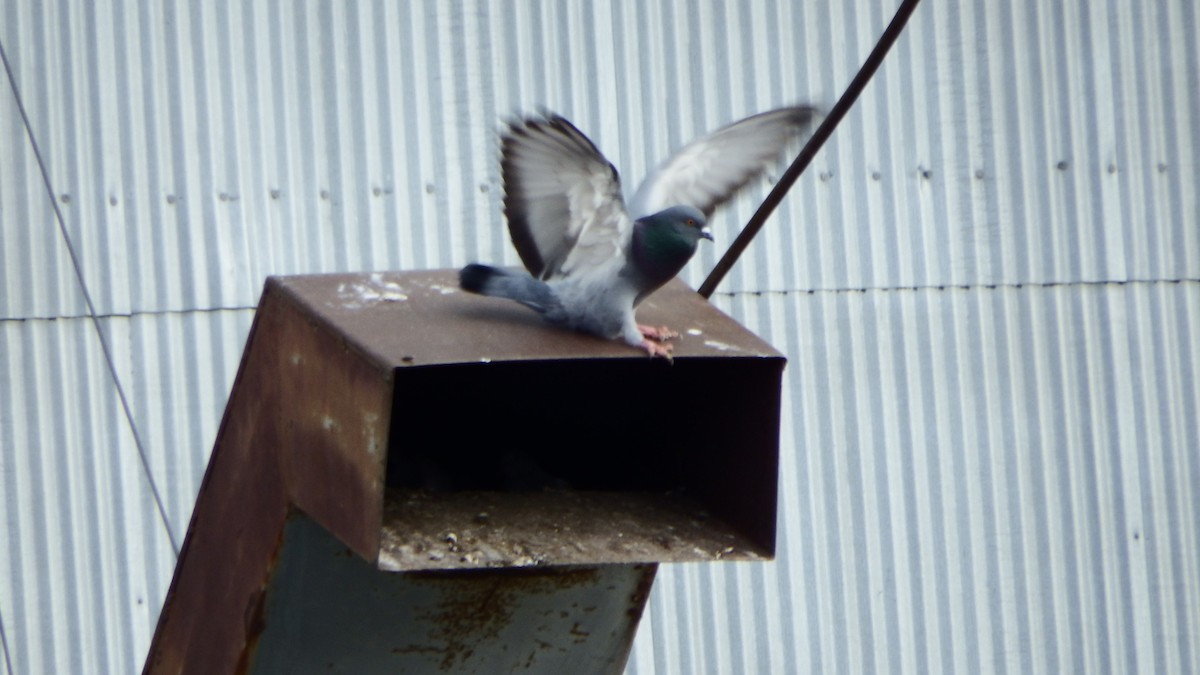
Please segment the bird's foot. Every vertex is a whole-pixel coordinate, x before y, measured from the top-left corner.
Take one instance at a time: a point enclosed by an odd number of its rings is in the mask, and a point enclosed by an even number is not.
[[[679,337],[679,333],[670,329],[665,326],[655,327],[647,325],[638,324],[638,329],[645,338],[659,342],[663,342],[674,339]]]
[[[642,348],[645,349],[651,358],[658,356],[665,358],[669,362],[673,362],[673,358],[671,353],[673,349],[673,345],[669,344],[665,344],[649,339],[645,339],[642,343]]]

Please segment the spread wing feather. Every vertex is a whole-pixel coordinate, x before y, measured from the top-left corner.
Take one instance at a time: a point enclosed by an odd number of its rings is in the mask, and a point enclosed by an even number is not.
[[[809,131],[821,117],[816,108],[804,106],[797,106],[761,113],[731,124],[688,144],[655,169],[639,187],[631,201],[629,211],[635,217],[642,217],[676,205],[690,205],[711,216],[716,207],[730,198],[735,192],[764,171],[775,161],[789,141]]]
[[[504,205],[512,240],[524,264],[533,276],[543,279],[582,273],[622,258],[632,223],[625,208],[617,171],[588,138],[564,118],[549,113],[543,117],[512,121],[502,139],[501,169],[505,190]]]

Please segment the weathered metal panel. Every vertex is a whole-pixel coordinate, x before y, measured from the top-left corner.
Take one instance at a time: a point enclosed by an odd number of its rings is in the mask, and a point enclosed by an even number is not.
[[[579,359],[585,352],[593,359],[627,359],[646,355],[644,351],[620,342],[567,331],[546,330],[547,324],[535,312],[509,300],[486,297],[462,291],[458,288],[457,270],[426,270],[364,274],[310,275],[276,278],[269,281],[318,320],[337,327],[357,349],[372,350],[366,354],[374,363],[395,364],[403,370],[420,367],[486,363],[494,361],[555,361]],[[780,354],[763,340],[743,329],[681,282],[671,281],[639,306],[640,317],[653,325],[666,324],[682,334],[673,340],[675,358],[695,362],[723,357],[780,364]]]
[[[18,104],[10,89],[8,78],[0,72],[0,223],[3,227],[0,243],[0,320],[34,317],[46,318],[77,315],[84,310],[83,298],[76,283],[68,252],[59,233],[58,224],[31,145],[28,140]],[[6,23],[21,29],[20,17],[5,16]],[[5,40],[1,42],[7,54],[12,49]],[[0,41],[5,29],[0,27]]]
[[[415,3],[404,6],[250,3],[226,12],[200,3],[12,3],[14,35],[4,34],[35,133],[41,141],[53,183],[102,313],[253,306],[256,285],[266,274],[441,267],[476,259],[516,261],[495,218],[500,203],[493,133],[503,115],[545,105],[568,114],[596,138],[633,182],[680,143],[734,118],[812,96],[804,84],[768,82],[731,98],[727,94],[736,76],[695,40],[674,37],[650,86],[630,95],[621,106],[600,105],[591,70],[622,83],[644,67],[620,33],[594,36],[592,25],[616,20],[648,46],[682,20],[715,35],[722,23],[739,15],[711,9],[696,18],[686,11],[638,7],[459,5]],[[693,78],[698,102],[704,76],[718,77],[710,90],[719,107],[658,109],[664,97],[686,93],[670,74],[700,55],[709,66]],[[747,51],[755,40],[743,31],[736,34],[735,47]],[[755,26],[770,22],[758,11]],[[643,122],[642,109],[657,111]]]
[[[129,432],[90,323],[77,318],[52,321],[0,322],[0,510],[0,577],[3,581],[0,602],[14,673],[84,672],[94,668],[111,672],[133,672],[143,657],[173,561]],[[104,329],[118,336],[128,331],[127,319],[106,319]]]
[[[1197,464],[1200,364],[1191,348],[1200,327],[1200,282],[1148,283],[929,291],[902,290],[738,296],[720,303],[791,355],[784,407],[781,510],[779,565],[665,566],[631,659],[631,672],[981,672],[1191,672],[1200,667],[1195,638],[1200,630],[1200,561],[1194,548],[1200,525],[1200,468]]]
[[[93,327],[84,318],[53,321],[0,322],[0,488],[0,540],[8,554],[0,558],[0,601],[14,672],[78,672],[77,663],[100,663],[106,672],[134,672],[140,668],[175,562],[126,421],[115,396],[113,379],[105,367]],[[248,312],[145,315],[104,319],[102,324],[112,346],[122,386],[126,389],[175,533],[184,533],[219,419],[210,410],[223,408],[250,318]]]
[[[494,570],[388,573],[349,553],[339,540],[298,512],[287,523],[277,565],[265,590],[264,629],[248,673],[544,673],[557,675],[568,672],[621,674],[658,565],[651,564],[580,566]]]
[[[477,258],[514,260],[496,219],[499,198],[492,133],[501,115],[543,104],[569,115],[606,150],[631,185],[673,147],[740,116],[795,100],[832,101],[883,27],[886,8],[762,2],[733,6],[410,4],[406,6],[248,3],[227,12],[201,3],[10,3],[9,52],[67,222],[76,237],[102,312],[252,305],[257,280],[272,273],[448,266]],[[1182,28],[1200,21],[1187,7],[1166,1],[1132,10],[1072,4],[1055,10],[1029,5],[923,7],[882,72],[728,285],[727,290],[899,287],[1197,277],[1200,273],[1200,218],[1194,193],[1197,93],[1186,84],[1200,75],[1200,56]],[[766,191],[766,181],[716,218],[717,241],[728,241]],[[695,286],[719,253],[705,249],[686,277]]]
[[[149,673],[242,671],[261,629],[262,592],[290,510],[298,507],[335,533],[347,548],[368,559],[375,559],[379,545],[393,365],[363,358],[361,349],[296,302],[277,279],[268,279],[197,500],[144,670]]]

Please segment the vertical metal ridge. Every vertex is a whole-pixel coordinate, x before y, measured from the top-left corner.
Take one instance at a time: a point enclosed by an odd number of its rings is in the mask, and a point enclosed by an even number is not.
[[[136,561],[135,551],[165,545],[140,469],[130,451],[133,440],[114,396],[87,319],[3,323],[4,370],[20,377],[4,378],[4,426],[18,435],[4,439],[7,447],[38,448],[38,452],[8,452],[0,498],[14,517],[6,521],[0,536],[7,542],[6,579],[19,581],[6,590],[6,616],[22,616],[21,630],[10,638],[11,655],[18,672],[85,671],[84,663],[106,664],[105,670],[128,671],[136,667],[138,657],[136,618],[131,631],[130,618],[136,595],[142,615],[154,611],[143,586],[170,569],[170,548],[163,549],[168,559],[156,575]],[[104,329],[114,336],[121,334],[121,320],[106,320]],[[28,433],[44,440],[35,446],[26,441]],[[138,538],[124,539],[126,533],[141,533]],[[64,405],[74,412],[64,417]]]
[[[0,293],[0,320],[84,314],[86,307],[79,289],[68,251],[56,223],[54,205],[32,145],[17,96],[22,83],[19,69],[15,74],[6,67],[0,87],[0,139],[6,151],[0,154],[0,196],[5,221],[25,225],[6,229],[0,248],[0,272],[4,286]],[[26,40],[0,35],[6,64],[14,69],[27,58]],[[18,35],[24,36],[28,32],[23,11],[7,14]],[[40,283],[26,282],[35,277]]]
[[[1178,542],[1169,523],[1188,528],[1196,522],[1193,470],[1185,456],[1196,425],[1179,425],[1194,401],[1195,360],[1176,367],[1182,353],[1172,341],[1196,330],[1198,284],[1143,283],[1109,286],[719,296],[719,305],[793,355],[787,373],[779,566],[787,570],[787,592],[796,625],[774,626],[755,593],[742,594],[740,580],[726,581],[728,624],[690,624],[688,639],[728,640],[729,658],[715,645],[712,657],[737,669],[738,648],[766,631],[768,648],[754,652],[762,672],[820,671],[885,662],[905,673],[950,670],[1015,671],[1187,667],[1196,660],[1184,635],[1193,633],[1195,583],[1196,565],[1189,541]],[[662,593],[710,595],[714,590],[668,572]],[[706,612],[688,604],[671,609],[659,602],[649,611],[659,640],[660,612]],[[726,572],[767,582],[770,566],[749,565]],[[656,672],[676,670],[688,657],[655,662]],[[1168,461],[1186,465],[1182,476],[1165,472]],[[797,645],[786,661],[778,661],[782,644]],[[816,634],[800,617],[820,617]]]
[[[45,160],[15,80],[11,64],[5,51],[0,53],[3,58],[5,70],[35,159],[54,212],[54,222],[70,257],[79,291],[85,304],[92,328],[95,332],[103,363],[107,370],[116,395],[116,401],[119,405],[139,458],[146,487],[153,501],[173,551],[178,554],[177,541],[166,515],[160,492],[147,463],[146,452],[131,414],[130,404],[121,380],[117,374],[111,342],[98,317],[94,292],[86,280],[86,271],[82,266],[76,240],[71,234],[63,212],[54,201],[55,189]]]
[[[745,8],[545,8],[448,8],[437,6],[330,8],[248,5],[235,17],[183,2],[112,14],[70,1],[15,11],[19,45],[49,43],[46,77],[37,78],[29,56],[16,65],[34,81],[33,114],[45,134],[72,231],[80,231],[88,275],[96,275],[104,312],[250,305],[252,282],[267,272],[455,266],[475,257],[510,257],[493,187],[478,177],[495,178],[495,148],[486,140],[500,112],[566,104],[619,160],[631,184],[675,146],[738,117],[796,100],[831,98],[880,29],[874,13],[759,2]],[[1196,23],[1195,13],[1171,5],[1113,17],[1101,9],[944,7],[922,12],[844,130],[863,143],[834,142],[776,218],[728,290],[893,287],[1200,277],[1200,227],[1186,188],[1196,169],[1186,161],[1197,141],[1188,116],[1188,68],[1170,68],[1196,52],[1176,26]],[[715,218],[725,242],[766,190],[760,185]],[[694,283],[716,256],[706,249],[687,273]],[[992,59],[975,44],[1011,47],[1014,60]],[[96,110],[92,116],[63,116],[50,109],[58,103]],[[624,92],[613,106],[591,95],[598,77],[604,92]],[[1082,86],[1098,93],[1096,106],[1068,94]],[[627,54],[642,54],[664,69],[647,68]],[[54,26],[62,26],[74,39],[54,42]],[[598,20],[612,28],[601,36],[587,28]],[[1118,62],[1154,75],[1134,78]],[[906,96],[911,91],[941,91],[931,98]],[[989,144],[996,132],[1012,141]],[[1064,10],[1079,21],[1057,21]]]

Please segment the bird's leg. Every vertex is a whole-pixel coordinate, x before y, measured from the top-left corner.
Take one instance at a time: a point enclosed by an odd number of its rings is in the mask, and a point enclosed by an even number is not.
[[[655,327],[647,325],[638,324],[638,329],[646,339],[662,342],[679,337],[679,333],[670,329],[665,326]]]
[[[663,341],[674,335],[667,327],[655,328],[638,324],[634,321],[632,311],[625,318],[622,331],[623,337],[627,344],[644,349],[650,357],[662,357],[672,362],[671,352],[674,346]]]
[[[649,339],[644,339],[641,345],[647,352],[651,358],[658,356],[665,358],[669,362],[673,361],[671,353],[673,345],[669,344],[665,344]]]

